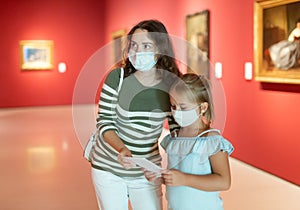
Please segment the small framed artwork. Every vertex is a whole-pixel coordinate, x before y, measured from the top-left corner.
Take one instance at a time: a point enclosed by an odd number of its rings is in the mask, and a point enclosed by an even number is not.
[[[209,77],[209,49],[209,10],[205,10],[191,15],[186,15],[186,28],[187,50],[187,71],[192,72]]]
[[[112,32],[111,36],[113,43],[113,59],[114,63],[117,63],[121,61],[123,57],[123,51],[125,47],[126,39],[125,41],[126,35],[126,29],[122,29]]]
[[[51,40],[23,40],[21,41],[20,42],[20,53],[21,69],[24,70],[46,70],[53,69],[53,41]]]
[[[262,82],[275,83],[300,84],[300,0],[255,0],[254,5],[254,54],[255,76],[255,80]]]

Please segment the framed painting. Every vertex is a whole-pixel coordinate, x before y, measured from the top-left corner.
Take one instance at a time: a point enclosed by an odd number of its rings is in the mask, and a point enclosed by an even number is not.
[[[277,83],[300,84],[300,25],[300,0],[256,0],[254,4],[254,56],[255,76],[255,80],[263,82]]]
[[[187,71],[196,73],[200,75],[205,75],[209,77],[209,38],[209,10],[205,10],[200,12],[186,16],[186,28],[187,50]]]
[[[46,70],[53,69],[53,41],[49,40],[23,40],[21,41],[20,42],[20,53],[21,69],[24,70]]]
[[[125,47],[126,29],[122,29],[112,32],[111,36],[113,43],[113,59],[114,63],[117,63],[121,61],[122,59],[123,54],[123,50]]]

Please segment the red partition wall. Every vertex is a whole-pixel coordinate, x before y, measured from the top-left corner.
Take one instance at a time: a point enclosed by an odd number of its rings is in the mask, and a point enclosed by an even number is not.
[[[233,157],[294,183],[300,185],[300,156],[298,152],[300,145],[298,132],[300,123],[300,85],[265,84],[254,81],[245,81],[244,76],[244,62],[253,62],[253,21],[254,17],[253,0],[231,0],[227,1],[221,0],[191,0],[179,1],[167,0],[163,1],[157,0],[146,1],[132,0],[124,1],[110,0],[106,10],[107,24],[107,41],[109,37],[109,31],[131,26],[141,19],[155,18],[164,21],[170,33],[185,38],[185,19],[186,15],[208,9],[210,13],[210,48],[212,64],[220,61],[223,65],[223,76],[221,80],[225,91],[227,106],[227,114],[224,135],[231,140],[235,147]],[[117,14],[122,14],[121,20]]]
[[[107,0],[71,1],[67,4],[57,0],[31,1],[18,1],[14,0],[1,6],[0,13],[1,34],[0,91],[0,107],[71,104],[74,84],[82,66],[90,56],[105,43],[110,41],[111,32],[124,28],[128,29],[142,19],[154,18],[163,21],[171,34],[185,38],[185,19],[186,15],[208,9],[210,13],[210,48],[212,64],[220,61],[223,65],[223,76],[221,80],[225,91],[227,107],[227,116],[224,134],[235,146],[233,157],[294,183],[300,185],[300,156],[298,152],[300,145],[298,132],[300,123],[300,85],[265,84],[255,81],[245,81],[244,76],[244,62],[253,62],[253,11],[253,0],[200,0],[163,0],[142,1],[138,0]],[[55,63],[62,61],[67,62],[68,70],[65,74],[59,74],[56,69],[51,71],[29,72],[21,72],[19,66],[19,55],[18,42],[22,39],[52,39],[55,43]],[[88,103],[92,102],[83,100],[82,103]]]
[[[78,74],[80,70],[90,55],[103,45],[104,22],[104,5],[103,1],[94,0],[84,1],[36,0],[13,0],[1,2],[0,15],[1,36],[0,43],[1,48],[0,77],[0,107],[36,106],[47,105],[71,104],[74,85]],[[19,40],[34,40],[45,39],[54,41],[54,70],[36,71],[21,71],[20,66]],[[57,64],[64,61],[67,65],[67,71],[63,74],[59,73],[57,69]]]

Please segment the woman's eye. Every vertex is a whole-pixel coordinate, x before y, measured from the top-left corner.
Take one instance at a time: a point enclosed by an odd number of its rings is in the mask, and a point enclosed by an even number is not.
[[[176,110],[176,106],[175,105],[171,105],[171,109],[174,110]]]
[[[131,43],[131,47],[129,48],[134,49],[138,46],[137,45],[136,43]]]
[[[145,44],[144,46],[145,47],[143,48],[147,50],[152,49],[152,45],[150,44]]]

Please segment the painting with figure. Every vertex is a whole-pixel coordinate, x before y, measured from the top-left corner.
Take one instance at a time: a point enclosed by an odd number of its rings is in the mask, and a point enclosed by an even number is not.
[[[262,82],[283,83],[287,83],[300,84],[300,0],[271,0],[269,1],[255,1],[254,36],[254,48],[255,70],[255,79]]]
[[[209,12],[210,11],[206,10],[201,12],[186,16],[186,28],[187,50],[187,67],[188,72],[194,72],[209,77],[209,68],[210,64],[209,59]]]

